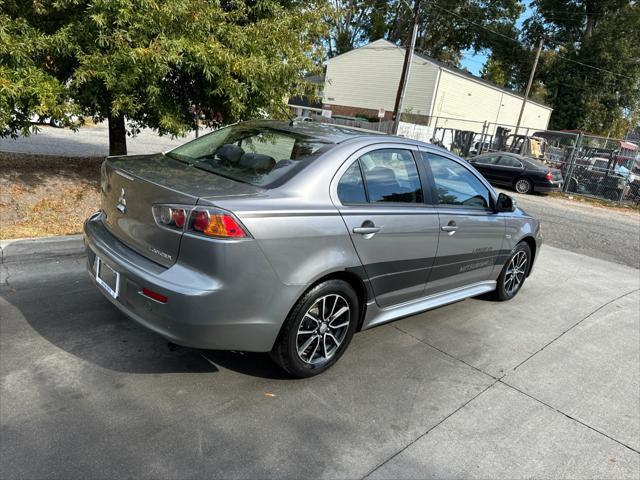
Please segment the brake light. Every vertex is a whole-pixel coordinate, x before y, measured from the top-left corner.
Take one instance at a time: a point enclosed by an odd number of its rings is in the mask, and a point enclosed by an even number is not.
[[[189,225],[190,230],[212,237],[225,238],[243,238],[248,236],[246,232],[233,215],[229,212],[215,208],[208,209],[196,209],[191,213]]]
[[[184,227],[186,217],[185,210],[183,209],[171,209],[172,211],[172,220],[174,223],[176,227],[180,228]]]
[[[549,181],[552,181],[553,179],[553,175],[551,171],[548,171],[546,174],[545,178]]]

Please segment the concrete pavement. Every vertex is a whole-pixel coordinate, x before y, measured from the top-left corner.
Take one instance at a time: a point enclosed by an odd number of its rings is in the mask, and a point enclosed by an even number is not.
[[[108,156],[108,126],[105,122],[100,124],[85,126],[74,132],[73,130],[39,125],[39,132],[28,137],[20,137],[16,139],[6,138],[0,138],[0,152],[15,152],[33,154],[88,157],[93,156]],[[127,137],[128,154],[141,154],[166,151],[195,138],[195,133],[191,132],[184,137],[174,138],[170,136],[160,136],[152,129],[142,129],[140,133],[133,137]],[[208,129],[201,129],[201,134],[208,133]]]
[[[545,246],[535,270],[516,299],[506,304],[475,298],[357,334],[341,362],[322,376],[306,380],[288,380],[264,355],[168,349],[165,341],[123,317],[94,289],[86,275],[77,237],[41,245],[16,242],[3,246],[0,294],[0,478],[173,477],[246,478],[637,478],[640,467],[640,273],[635,269]]]

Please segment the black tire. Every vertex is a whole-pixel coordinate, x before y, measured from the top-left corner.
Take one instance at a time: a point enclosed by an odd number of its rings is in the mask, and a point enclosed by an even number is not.
[[[504,301],[510,300],[515,297],[522,287],[529,273],[531,266],[532,257],[530,247],[526,242],[522,241],[513,249],[498,278],[497,283],[497,287],[495,293],[495,297],[497,300]],[[526,257],[526,261],[521,279],[515,288],[508,281],[507,275],[512,275],[508,272],[513,261],[517,256],[521,257],[523,252]]]
[[[528,179],[523,177],[521,177],[515,180],[513,187],[517,193],[526,194],[533,192],[533,186],[532,182]]]
[[[577,193],[579,188],[577,180],[575,178],[571,178],[568,182],[567,192]]]
[[[605,191],[604,196],[607,199],[611,201],[618,201],[618,200],[620,196],[620,192],[617,190],[613,189],[609,189]]]
[[[360,314],[360,306],[357,294],[347,282],[337,279],[333,279],[321,283],[307,291],[296,304],[285,321],[270,355],[273,361],[294,377],[301,378],[311,377],[322,373],[338,361],[348,346],[356,329]],[[302,347],[311,336],[316,336],[318,347],[323,346],[325,350],[332,347],[332,341],[324,337],[326,343],[321,343],[321,325],[325,323],[325,329],[323,333],[329,331],[328,322],[324,319],[328,315],[319,310],[310,318],[306,315],[325,297],[329,303],[333,297],[339,297],[343,300],[335,299],[334,309],[338,302],[343,305],[342,300],[348,305],[349,311],[341,316],[341,325],[348,316],[348,324],[341,328],[336,335],[342,338],[340,343],[327,360],[318,358],[316,363],[310,363],[302,358],[298,353],[298,346]],[[308,336],[302,336],[300,340],[298,332],[304,320],[303,332],[315,328],[316,334],[299,334]],[[315,344],[314,339],[306,351],[307,360],[313,361],[315,356],[309,352]],[[317,317],[321,322],[310,320]],[[327,310],[332,307],[328,303]],[[317,354],[322,356],[322,351]]]

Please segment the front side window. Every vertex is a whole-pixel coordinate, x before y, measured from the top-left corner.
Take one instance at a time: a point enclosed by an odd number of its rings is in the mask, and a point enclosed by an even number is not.
[[[434,181],[439,204],[448,206],[466,208],[479,208],[486,209],[490,208],[490,194],[488,189],[473,173],[463,166],[452,160],[435,154],[427,153],[427,158],[430,166]]]
[[[280,181],[294,175],[307,164],[329,148],[330,144],[313,137],[254,124],[239,124],[223,128],[185,144],[167,153],[171,158],[188,163],[198,168],[238,181],[268,188]]]
[[[369,202],[374,203],[384,202],[399,203],[423,203],[423,194],[416,164],[411,151],[399,149],[382,149],[369,152],[359,159],[366,182]]]

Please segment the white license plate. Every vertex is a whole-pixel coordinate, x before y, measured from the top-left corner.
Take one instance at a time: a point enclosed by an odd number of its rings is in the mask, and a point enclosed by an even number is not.
[[[100,260],[100,257],[96,256],[95,272],[96,278],[96,282],[110,294],[113,298],[117,298],[119,293],[119,278],[120,274],[114,270],[108,265]]]

